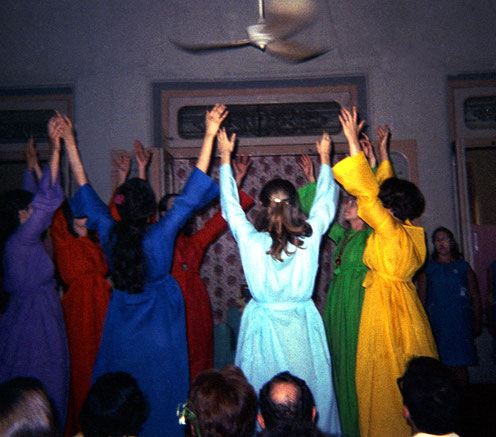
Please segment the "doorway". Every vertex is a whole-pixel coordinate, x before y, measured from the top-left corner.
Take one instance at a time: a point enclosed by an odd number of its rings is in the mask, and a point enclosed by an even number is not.
[[[484,308],[486,315],[488,308],[488,297],[492,290],[488,281],[488,273],[491,262],[496,260],[496,79],[474,80],[475,79],[461,80],[449,80],[449,92],[451,107],[451,135],[455,148],[454,166],[456,170],[454,184],[456,188],[458,223],[458,236],[465,259],[469,262],[477,275]],[[476,340],[481,366],[470,368],[472,382],[496,382],[496,367],[491,356],[493,352],[492,339],[486,328],[481,337]]]

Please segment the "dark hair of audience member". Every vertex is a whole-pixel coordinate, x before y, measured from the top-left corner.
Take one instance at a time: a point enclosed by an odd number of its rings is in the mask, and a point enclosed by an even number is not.
[[[430,357],[418,357],[413,359],[408,363],[406,373],[397,381],[403,398],[403,404],[409,409],[409,419],[419,431],[431,434],[441,435],[450,433],[454,431],[454,426],[460,405],[460,394],[449,370],[442,362]]]
[[[29,377],[20,377],[0,384],[0,435],[3,437],[55,437],[59,436],[54,410],[47,393],[41,382],[38,379]]]
[[[266,253],[271,255],[273,259],[283,261],[281,256],[283,251],[287,256],[294,252],[288,251],[288,242],[299,248],[303,245],[303,240],[299,237],[307,237],[312,235],[312,228],[306,221],[305,217],[298,206],[296,189],[291,182],[281,179],[273,179],[264,185],[260,194],[259,198],[265,208],[258,214],[255,224],[256,229],[260,232],[268,232],[272,239],[272,244],[270,250]]]
[[[281,428],[284,424],[288,429],[295,424],[309,423],[313,423],[313,410],[315,403],[313,396],[305,381],[287,372],[283,372],[278,374],[265,384],[260,391],[259,398],[260,410],[265,423],[265,429]],[[275,402],[274,397],[274,388],[280,384],[289,384],[295,388],[295,398],[288,398],[283,402]]]
[[[238,367],[232,365],[219,369],[214,369],[203,371],[196,376],[190,388],[188,403],[190,409],[194,414],[196,423],[189,423],[193,430],[197,427],[202,437],[250,437],[254,434],[257,409],[257,403],[256,394],[253,388],[246,379],[242,371]]]
[[[150,411],[149,404],[134,378],[126,372],[117,372],[106,374],[98,378],[91,388],[80,411],[79,420],[84,437],[105,437],[138,436],[144,423],[147,419]]]
[[[279,424],[276,428],[270,429],[264,429],[259,435],[259,437],[324,437],[325,435],[319,430],[315,424],[309,423],[296,423],[292,424]]]
[[[381,184],[378,197],[381,201],[385,209],[390,209],[395,217],[401,221],[412,220],[421,216],[425,207],[425,200],[423,195],[416,185],[406,180],[395,178],[388,178]]]
[[[138,178],[133,178],[128,180],[117,189],[114,199],[121,221],[116,222],[111,234],[112,242],[112,253],[111,257],[112,273],[112,278],[115,288],[130,294],[141,293],[143,289],[146,265],[142,243],[143,237],[149,226],[149,220],[156,210],[156,203],[154,194],[148,182]]]
[[[450,248],[451,256],[455,261],[462,258],[461,252],[459,250],[458,245],[456,241],[453,233],[448,229],[444,227],[437,227],[432,234],[432,239],[433,243],[438,233],[442,232],[446,234],[450,241]],[[435,260],[437,260],[439,255],[438,255],[437,251],[434,246],[434,250],[431,257]]]

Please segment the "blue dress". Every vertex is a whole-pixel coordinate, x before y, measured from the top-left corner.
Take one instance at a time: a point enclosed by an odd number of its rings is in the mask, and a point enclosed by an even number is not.
[[[425,271],[427,281],[426,310],[438,349],[441,361],[445,364],[451,366],[469,366],[476,365],[478,361],[473,336],[474,315],[468,283],[467,276],[469,269],[469,264],[463,260],[457,260],[450,263],[444,263],[430,260]]]
[[[62,429],[65,421],[69,386],[69,355],[63,314],[54,276],[54,266],[41,240],[41,235],[50,225],[54,213],[65,198],[58,178],[52,185],[50,169],[46,167],[37,188],[31,172],[25,172],[23,187],[35,193],[32,203],[33,212],[27,221],[18,227],[14,234],[7,240],[3,255],[4,277],[4,288],[11,296],[5,312],[0,318],[0,383],[19,376],[37,378],[42,382],[54,402]]]
[[[272,240],[268,233],[258,232],[248,220],[240,206],[235,182],[230,165],[223,165],[220,172],[222,212],[238,244],[247,283],[253,297],[243,311],[237,347],[235,362],[243,371],[257,393],[266,382],[279,372],[288,371],[306,381],[314,396],[319,417],[318,426],[324,432],[340,433],[341,429],[332,381],[331,360],[322,319],[311,298],[317,273],[320,242],[334,217],[337,203],[338,189],[329,166],[321,165],[316,195],[308,220],[314,233],[304,239],[303,249],[290,245],[291,255],[282,254],[283,262],[275,260],[267,253],[271,246]]]
[[[125,371],[134,376],[147,398],[151,408],[150,415],[144,426],[140,435],[144,437],[154,437],[162,435],[184,437],[184,428],[178,424],[176,409],[178,404],[186,401],[189,387],[187,346],[184,303],[180,288],[170,274],[175,238],[177,233],[195,210],[205,205],[218,195],[218,187],[212,179],[195,167],[180,196],[175,199],[172,209],[146,232],[143,239],[143,249],[146,259],[147,272],[143,292],[131,295],[122,290],[114,289],[109,305],[103,331],[101,344],[93,371],[93,380],[108,372]],[[88,228],[97,230],[106,256],[110,260],[111,243],[110,234],[114,223],[107,206],[100,200],[90,185],[84,185],[78,191],[71,205],[88,216]]]

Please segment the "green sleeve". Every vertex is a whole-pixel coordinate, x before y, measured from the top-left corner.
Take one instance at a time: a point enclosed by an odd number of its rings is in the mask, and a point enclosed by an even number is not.
[[[338,243],[340,240],[344,238],[344,235],[346,231],[346,228],[338,222],[337,217],[332,224],[329,231],[327,235],[334,243]]]
[[[312,182],[298,190],[298,195],[301,209],[304,213],[304,214],[308,216],[312,207],[316,192],[316,182]]]

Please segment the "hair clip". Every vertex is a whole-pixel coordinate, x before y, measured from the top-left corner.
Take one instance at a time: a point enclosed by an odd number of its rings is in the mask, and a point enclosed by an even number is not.
[[[115,204],[117,205],[121,205],[123,204],[125,200],[125,196],[122,194],[116,194],[113,199]]]

